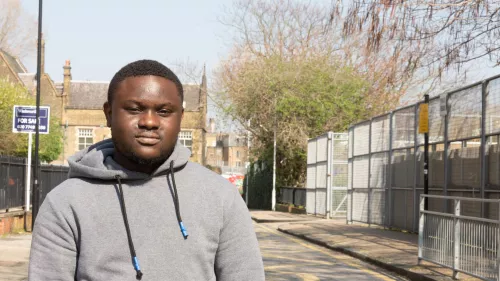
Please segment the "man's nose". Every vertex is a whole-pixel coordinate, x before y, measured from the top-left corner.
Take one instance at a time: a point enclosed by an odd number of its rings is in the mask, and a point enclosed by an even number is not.
[[[141,117],[139,121],[139,126],[140,128],[144,128],[149,130],[153,129],[157,129],[159,126],[159,117],[156,113],[156,112],[149,110],[150,111],[145,111],[142,115],[141,113]]]

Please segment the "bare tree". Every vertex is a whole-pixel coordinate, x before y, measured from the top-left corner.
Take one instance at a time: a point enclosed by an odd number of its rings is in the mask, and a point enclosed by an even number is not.
[[[237,0],[231,8],[227,10],[225,16],[219,19],[221,23],[228,27],[230,31],[235,36],[231,47],[246,56],[256,56],[261,57],[278,56],[284,58],[322,54],[330,54],[336,50],[335,41],[335,34],[329,32],[329,15],[324,12],[329,10],[329,6],[300,1],[286,0],[260,1]]]
[[[379,53],[383,51],[380,47],[389,42],[398,50],[412,54],[405,63],[408,71],[424,67],[440,76],[448,69],[453,68],[459,72],[470,62],[485,58],[497,65],[500,64],[500,2],[491,0],[350,0],[346,1],[338,0],[332,12],[332,23],[342,24],[344,35],[364,34],[364,45],[368,51]]]
[[[308,138],[318,135],[328,130],[342,131],[347,129],[348,125],[391,109],[398,104],[399,98],[407,86],[398,63],[405,56],[392,56],[392,52],[385,56],[373,56],[360,47],[358,38],[342,38],[341,30],[330,25],[329,6],[308,2],[289,0],[256,1],[239,0],[221,21],[234,37],[230,52],[221,62],[214,74],[215,100],[227,116],[237,121],[252,134],[252,145],[260,158],[266,158],[272,145],[274,127],[277,126],[278,150],[278,180],[288,184],[302,184],[304,177],[304,157]]]
[[[21,57],[29,56],[36,48],[36,32],[37,24],[35,18],[31,15],[23,8],[20,0],[0,0],[0,48],[14,56]]]

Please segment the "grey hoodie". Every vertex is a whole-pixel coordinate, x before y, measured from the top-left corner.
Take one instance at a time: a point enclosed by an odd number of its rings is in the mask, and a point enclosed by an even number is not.
[[[136,280],[129,241],[119,198],[118,175],[122,186],[127,219],[141,272],[144,274],[141,280],[223,280],[227,281],[244,280],[255,281],[264,280],[263,264],[256,237],[247,208],[237,190],[230,182],[200,165],[188,161],[190,150],[178,144],[169,159],[150,175],[126,170],[112,159],[114,148],[112,140],[105,140],[73,156],[68,160],[70,167],[69,178],[49,193],[41,207],[34,227],[29,269],[29,280]],[[186,240],[181,232],[174,203],[173,180],[178,193],[179,211],[188,236]],[[174,173],[172,178],[170,166],[172,160]]]

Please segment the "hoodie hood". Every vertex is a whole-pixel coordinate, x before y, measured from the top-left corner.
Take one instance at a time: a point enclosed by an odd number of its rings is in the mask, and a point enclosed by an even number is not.
[[[144,173],[127,170],[113,160],[113,155],[115,148],[112,139],[106,139],[78,152],[74,155],[68,158],[68,163],[70,168],[69,173],[69,178],[85,178],[107,180],[114,180],[118,176],[123,179],[136,180],[142,179],[163,174],[170,169],[170,163],[174,161],[174,170],[186,165],[189,160],[191,153],[189,149],[177,143],[170,157],[155,171],[150,175]]]

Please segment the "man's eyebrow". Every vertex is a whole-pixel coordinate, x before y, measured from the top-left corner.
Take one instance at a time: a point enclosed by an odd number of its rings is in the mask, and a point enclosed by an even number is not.
[[[175,104],[169,101],[157,105],[156,107],[163,107],[167,106],[174,107],[178,107]],[[129,100],[125,100],[124,103],[135,103],[133,104],[143,105],[144,103],[140,101],[132,99],[127,99]]]

